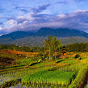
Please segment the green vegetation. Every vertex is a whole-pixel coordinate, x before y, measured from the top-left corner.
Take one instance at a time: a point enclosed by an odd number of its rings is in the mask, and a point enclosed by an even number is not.
[[[74,56],[76,57],[74,58],[79,58],[81,56],[78,54]]]
[[[75,76],[75,72],[71,72],[57,71],[40,71],[31,75],[29,75],[23,78],[22,81],[24,83],[30,83],[28,82],[35,83],[45,83],[56,84],[57,85],[58,84],[64,86],[62,85],[66,85],[67,86]]]
[[[34,62],[34,61],[30,59],[32,58],[26,58],[28,59],[20,59],[16,60],[17,64],[20,65],[24,65],[24,66],[29,64],[30,63]]]
[[[70,88],[75,88],[79,87],[80,88],[80,85],[83,85],[83,81],[85,81],[85,78],[87,74],[88,70],[87,68],[82,68],[78,73],[77,77],[75,79],[69,87]]]
[[[44,49],[43,47],[33,47],[21,46],[17,45],[19,46],[15,45],[11,44],[12,45],[0,45],[0,49],[13,50],[20,51],[31,52],[35,52],[33,51],[38,52]]]
[[[55,61],[50,61],[52,62],[48,61],[42,61],[41,63],[33,65],[36,66],[46,66],[51,65],[55,63]]]
[[[24,62],[28,64],[29,61],[29,65],[27,66],[30,66],[26,68],[21,66],[18,70],[18,68],[10,70],[9,68],[7,71],[0,72],[0,79],[7,84],[9,84],[10,80],[13,80],[14,78],[17,79],[22,79],[23,85],[29,86],[27,85],[33,86],[34,84],[34,87],[39,86],[37,87],[45,86],[47,81],[47,87],[50,86],[57,87],[57,86],[59,87],[68,88],[69,85],[69,88],[70,88],[75,85],[73,84],[76,82],[79,84],[76,85],[76,87],[80,85],[80,83],[80,80],[77,79],[79,79],[81,73],[82,75],[83,73],[83,77],[80,79],[84,80],[83,78],[85,77],[85,72],[86,74],[87,68],[86,71],[84,70],[81,71],[81,68],[86,69],[84,68],[88,66],[88,65],[87,61],[86,63],[80,62],[82,61],[78,62],[76,61],[79,61],[73,58],[74,59],[67,58],[69,59],[62,59],[58,60],[58,59],[54,61],[40,61],[40,59],[36,61],[32,61],[30,57],[29,59],[20,59],[16,61],[20,63],[19,65]],[[34,63],[36,62],[36,64],[32,64]],[[3,86],[6,84],[1,85]],[[79,82],[79,83],[77,82],[78,81],[79,81]],[[4,80],[5,79],[7,80]]]
[[[88,52],[88,43],[75,43],[73,44],[69,44],[65,46],[66,50],[69,52]]]
[[[56,37],[49,36],[48,39],[45,39],[45,44],[44,44],[49,54],[48,57],[49,55],[49,60],[52,60],[53,58],[53,54],[55,54],[55,60],[56,58],[56,53],[57,49],[61,47],[62,45],[59,39],[58,41]]]
[[[40,51],[44,52],[44,47],[43,46],[44,41],[42,41],[42,46],[41,47],[27,47],[27,46],[19,46],[19,45],[18,46],[16,45],[11,44],[11,45],[0,45],[0,49],[7,49],[8,50],[9,49],[9,50],[16,50],[16,51],[25,51],[25,52],[39,52]],[[67,45],[64,45],[67,52],[88,52],[88,43],[73,43],[73,44],[67,44]],[[61,38],[57,38],[55,37],[55,39],[54,39],[54,37],[52,37],[54,41],[56,41],[56,42],[52,42],[56,44],[56,46],[54,46],[54,49],[55,51],[61,51],[61,49],[59,49],[60,47],[59,44],[61,44],[61,43],[63,44],[60,40],[61,40]],[[48,41],[49,36],[48,38],[45,38],[41,40],[47,40],[46,42],[49,42],[50,40]],[[56,47],[56,46],[59,46],[59,47]],[[55,49],[55,47],[57,48]],[[57,39],[55,40],[55,39]],[[51,39],[52,40],[52,39]],[[58,40],[59,39],[59,40]],[[57,40],[58,40],[58,41]],[[58,43],[57,43],[58,42]],[[56,50],[57,49],[57,50]]]
[[[55,37],[50,36],[49,38],[45,40],[45,46],[43,47],[21,47],[13,45],[1,45],[0,48],[0,88],[11,87],[9,86],[15,85],[20,82],[21,83],[24,85],[32,87],[37,87],[35,88],[42,87],[46,87],[55,88],[53,87],[60,88],[82,88],[87,84],[88,66],[88,54],[87,49],[86,49],[88,44],[86,42],[85,44],[83,43],[78,44],[78,43],[70,45],[62,46],[61,42]],[[68,52],[68,51],[72,51],[73,52]],[[77,47],[80,46],[80,48]],[[27,52],[22,52],[25,51]],[[60,52],[63,51],[62,53]],[[82,52],[77,52],[80,51]],[[83,52],[84,51],[86,52]]]
[[[9,58],[18,59],[26,57],[24,56],[19,56],[15,54],[8,54],[0,53],[0,57],[5,58]]]
[[[77,62],[77,60],[73,60],[69,59],[70,60],[66,60],[59,62],[62,63],[66,63],[70,65],[71,63],[71,65]]]
[[[6,82],[2,85],[1,84],[1,88],[5,88],[11,86],[13,86],[21,82],[21,79],[15,79],[17,80],[13,80]]]
[[[83,88],[88,88],[88,83],[87,85]]]

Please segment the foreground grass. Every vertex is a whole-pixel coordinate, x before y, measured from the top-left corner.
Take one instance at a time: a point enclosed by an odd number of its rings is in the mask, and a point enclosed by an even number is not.
[[[65,86],[63,85],[68,86],[69,85],[71,81],[75,76],[75,72],[71,72],[59,71],[41,71],[34,73],[35,74],[25,76],[22,80],[23,83],[30,83],[28,82],[34,83],[38,83],[36,84],[40,83],[44,84],[42,83],[46,83],[49,84],[47,83],[54,84],[58,85],[56,84],[60,85]]]
[[[5,71],[1,71],[0,74],[0,79],[2,82],[6,82],[10,81],[14,79],[22,79],[22,82],[27,82],[25,83],[30,82],[32,82],[32,84],[36,82],[36,83],[40,84],[38,83],[42,84],[40,83],[45,83],[46,86],[46,82],[49,84],[51,84],[53,85],[53,87],[54,88],[54,87],[57,84],[59,84],[63,86],[63,85],[67,85],[67,88],[68,88],[68,85],[72,87],[69,88],[75,88],[74,86],[76,85],[76,88],[77,88],[80,84],[80,80],[79,80],[81,76],[82,76],[82,78],[84,78],[85,75],[86,73],[85,69],[84,71],[82,71],[80,70],[86,67],[88,67],[88,61],[87,63],[88,57],[87,59],[85,58],[86,61],[83,62],[84,59],[80,60],[79,60],[72,58],[61,59],[57,58],[59,59],[55,61],[42,61],[39,63],[31,65],[29,64],[35,62],[35,60],[30,59],[32,58],[28,58],[26,59],[20,59],[16,60],[18,64],[17,63],[18,67],[12,66],[14,67],[8,67]],[[76,77],[74,80],[74,76],[76,72]],[[26,68],[25,66],[27,65],[28,67]],[[63,88],[64,88],[64,87],[60,87]],[[27,83],[29,84],[31,83]],[[57,86],[56,88],[58,88]],[[37,63],[37,60],[36,61]],[[84,76],[83,76],[82,75],[84,75]],[[83,80],[85,79],[82,79]],[[56,84],[54,85],[53,84]],[[65,87],[66,88],[66,86]]]
[[[79,87],[80,88],[83,84],[83,83],[85,80],[86,75],[88,75],[87,72],[88,72],[88,68],[82,68],[78,73],[77,77],[75,79],[71,84],[69,87],[70,88],[78,88]]]

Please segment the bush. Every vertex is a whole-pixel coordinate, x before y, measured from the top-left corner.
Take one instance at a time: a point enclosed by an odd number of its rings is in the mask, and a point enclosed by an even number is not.
[[[79,60],[83,59],[79,57],[80,58],[76,58]]]
[[[80,56],[81,55],[77,54],[76,53],[75,58],[79,58]]]

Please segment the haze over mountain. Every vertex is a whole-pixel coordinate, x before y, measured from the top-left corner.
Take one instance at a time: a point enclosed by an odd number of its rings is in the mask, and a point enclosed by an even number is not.
[[[87,40],[88,36],[88,33],[81,31],[72,29],[64,28],[59,28],[55,29],[51,28],[42,28],[36,32],[29,32],[31,31],[27,32],[21,31],[12,32],[12,33],[0,36],[0,44],[14,44],[28,46],[42,46],[44,42],[44,39],[46,39],[48,34],[48,36],[54,36],[58,37],[58,39],[62,41],[63,44],[67,44],[76,43],[84,42],[84,43],[88,42],[88,38]]]

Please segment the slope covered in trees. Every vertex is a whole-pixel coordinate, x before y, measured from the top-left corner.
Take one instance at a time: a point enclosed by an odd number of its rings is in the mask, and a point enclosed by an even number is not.
[[[44,40],[48,38],[46,37],[40,36],[42,37],[38,36],[34,37],[35,36],[29,36],[31,37],[19,38],[21,39],[11,40],[10,38],[6,39],[7,38],[3,39],[0,39],[0,44],[13,44],[18,46],[22,46],[35,47],[43,47],[44,41]],[[58,37],[59,41],[60,39],[63,45],[64,45],[76,43],[82,43],[80,42],[87,43],[88,43],[88,39],[84,37],[80,37],[79,36],[75,37]]]
[[[63,29],[61,28],[56,29],[48,28],[42,28],[36,32],[29,32],[19,31],[4,35],[0,36],[0,44],[13,44],[23,46],[38,47],[42,46],[40,47],[42,47],[44,40],[47,39],[47,35],[50,36],[54,36],[58,37],[59,41],[60,39],[61,41],[64,45],[69,44],[76,43],[80,43],[82,42],[87,43],[88,41],[87,37],[88,39],[88,33],[86,33],[82,31],[75,30],[64,28]]]

